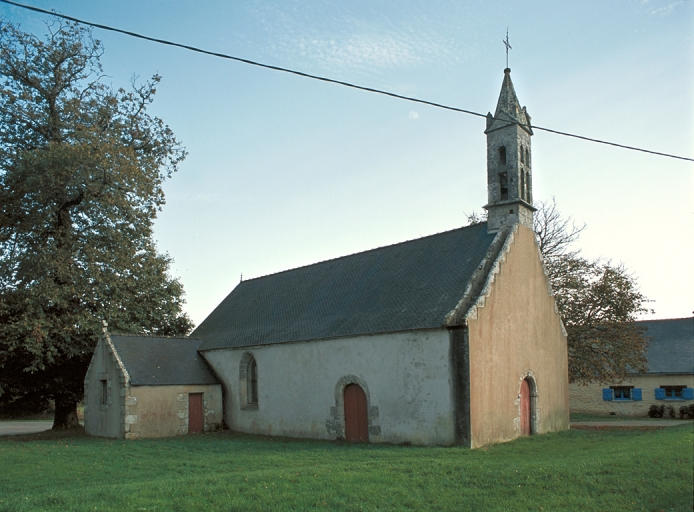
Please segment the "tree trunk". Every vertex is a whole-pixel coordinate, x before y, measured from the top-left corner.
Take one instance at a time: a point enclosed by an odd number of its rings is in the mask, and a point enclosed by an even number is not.
[[[79,427],[79,422],[77,414],[77,402],[74,400],[57,397],[55,403],[54,424],[53,422],[52,430],[64,430]]]

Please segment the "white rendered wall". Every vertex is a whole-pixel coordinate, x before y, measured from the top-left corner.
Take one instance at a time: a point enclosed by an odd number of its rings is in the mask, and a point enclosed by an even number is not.
[[[85,377],[84,392],[84,400],[85,408],[84,415],[85,431],[90,435],[106,437],[122,438],[124,429],[124,414],[125,378],[106,342],[102,337],[97,344]],[[106,403],[102,402],[102,379],[107,382],[107,390]]]
[[[454,442],[454,414],[450,373],[449,336],[445,329],[337,339],[207,351],[202,353],[223,381],[225,422],[233,430],[259,434],[326,439],[342,438],[344,434],[344,419],[341,390],[350,382],[360,383],[367,395],[369,415],[369,437],[372,442],[411,442],[417,444],[450,444]],[[258,409],[242,408],[239,386],[240,361],[245,352],[250,352],[256,360],[258,372]]]

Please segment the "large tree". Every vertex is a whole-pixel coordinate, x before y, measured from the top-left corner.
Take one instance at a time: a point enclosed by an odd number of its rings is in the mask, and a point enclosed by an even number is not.
[[[617,382],[624,378],[629,371],[645,371],[647,341],[642,330],[635,322],[638,315],[647,312],[645,296],[640,292],[637,281],[623,265],[615,265],[610,262],[585,258],[574,245],[585,226],[578,226],[569,218],[562,217],[553,199],[551,203],[540,202],[534,216],[534,230],[547,272],[568,337],[569,377],[572,382],[587,383],[592,381],[603,382]],[[483,221],[486,216],[474,212],[468,216],[468,222],[473,223]]]
[[[534,229],[561,316],[568,334],[569,376],[571,380],[579,383],[596,382],[617,382],[624,378],[629,371],[645,371],[647,342],[643,330],[635,323],[637,315],[648,312],[646,298],[640,291],[636,280],[623,265],[615,265],[608,261],[586,259],[573,246],[585,226],[576,226],[570,219],[562,217],[553,199],[551,203],[540,203],[534,218]]]
[[[104,80],[100,63],[102,47],[89,31],[75,24],[50,25],[43,40],[6,23],[0,25],[0,364],[0,406],[22,398],[43,397],[55,400],[54,429],[76,425],[76,402],[81,398],[84,374],[104,320],[112,330],[144,334],[185,334],[192,324],[182,310],[182,284],[169,275],[170,258],[157,252],[152,235],[153,220],[164,203],[163,183],[175,170],[186,154],[167,125],[147,112],[160,77],[127,90],[113,90]]]

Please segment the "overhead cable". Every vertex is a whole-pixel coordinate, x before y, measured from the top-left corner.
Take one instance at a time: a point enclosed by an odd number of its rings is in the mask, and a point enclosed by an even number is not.
[[[149,36],[103,24],[91,22],[53,11],[19,3],[11,0],[0,0],[0,2],[36,12],[56,17],[91,27],[114,32],[157,43],[180,48],[190,51],[243,63],[272,70],[293,74],[298,76],[352,88],[363,91],[387,96],[451,111],[482,117],[488,117],[484,114],[461,108],[413,97],[403,95],[388,91],[360,85],[279,66],[267,64],[252,60],[223,53],[208,50],[185,44]],[[575,134],[534,125],[528,125],[533,129],[592,142],[655,155],[694,162],[694,158],[686,157],[608,141]]]

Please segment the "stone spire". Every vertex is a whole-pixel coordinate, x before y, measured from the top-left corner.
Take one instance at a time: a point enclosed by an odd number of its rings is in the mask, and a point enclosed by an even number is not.
[[[532,135],[532,131],[529,126],[530,122],[530,118],[526,111],[525,107],[521,108],[510,75],[510,68],[504,69],[504,77],[494,116],[491,121],[496,123],[497,125],[504,124],[504,120],[516,122],[525,126],[526,131]],[[486,132],[490,132],[490,127],[488,124]]]
[[[533,133],[530,126],[531,120],[526,108],[520,106],[510,75],[510,69],[506,67],[502,85],[494,116],[488,113],[485,133],[487,137],[488,204],[484,207],[488,212],[488,228],[490,232],[495,232],[504,227],[519,223],[532,229],[534,209],[532,205],[531,138]]]

